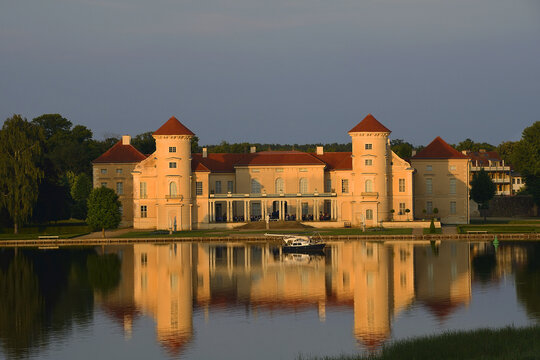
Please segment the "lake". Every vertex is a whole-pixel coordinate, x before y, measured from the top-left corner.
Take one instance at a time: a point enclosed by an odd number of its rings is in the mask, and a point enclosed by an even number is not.
[[[453,330],[529,325],[540,322],[540,242],[502,242],[497,248],[490,242],[456,242],[426,243],[346,241],[329,243],[324,253],[314,255],[283,254],[277,246],[261,243],[208,243],[202,242],[66,248],[52,250],[0,248],[0,359],[109,359],[114,358],[147,359],[294,359],[301,355],[332,355],[362,353],[378,350],[382,344],[396,340]]]

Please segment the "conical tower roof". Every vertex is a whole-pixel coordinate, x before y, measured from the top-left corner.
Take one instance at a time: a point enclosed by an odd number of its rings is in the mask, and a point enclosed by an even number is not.
[[[196,135],[185,126],[177,119],[173,116],[157,130],[152,135]]]
[[[359,132],[385,132],[390,133],[391,131],[378,121],[372,114],[368,114],[364,119],[348,132],[350,133]]]

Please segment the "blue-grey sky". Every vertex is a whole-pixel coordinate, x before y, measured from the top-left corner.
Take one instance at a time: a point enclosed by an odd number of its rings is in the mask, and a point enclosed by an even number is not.
[[[497,144],[502,141],[519,139],[522,129],[540,120],[540,0],[141,0],[0,0],[0,119],[5,119],[17,112],[30,119],[44,113],[60,113],[76,124],[88,126],[98,138],[111,134],[135,134],[156,129],[171,116],[175,116],[198,135],[202,144],[242,141],[280,143],[349,142],[347,132],[369,112],[393,131],[392,138],[401,138],[418,145],[426,144],[439,135],[452,144],[468,137]]]

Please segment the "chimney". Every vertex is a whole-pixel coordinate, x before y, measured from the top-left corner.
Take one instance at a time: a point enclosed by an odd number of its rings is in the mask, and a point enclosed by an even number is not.
[[[251,146],[250,149],[250,153],[256,153],[256,146]]]
[[[208,153],[208,149],[205,147],[203,147],[202,150],[202,156],[203,158],[207,158]]]
[[[412,150],[411,155],[411,157],[416,155],[416,150]]]
[[[130,145],[130,143],[131,137],[128,135],[123,135],[122,138],[122,145]]]
[[[324,155],[324,153],[323,146],[317,146],[316,149],[316,154],[319,155]]]

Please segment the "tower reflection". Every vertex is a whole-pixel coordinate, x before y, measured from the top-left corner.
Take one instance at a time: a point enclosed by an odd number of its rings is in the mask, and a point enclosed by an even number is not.
[[[406,309],[415,301],[425,305],[442,321],[455,307],[468,304],[471,298],[469,247],[467,243],[443,243],[433,247],[402,242],[335,242],[330,244],[324,255],[282,254],[279,248],[266,244],[230,243],[202,243],[176,243],[164,245],[138,245],[110,248],[122,256],[122,278],[120,286],[113,292],[100,299],[103,308],[123,325],[128,338],[134,321],[140,314],[151,316],[156,324],[157,341],[174,354],[179,353],[193,338],[193,308],[200,308],[208,315],[215,308],[243,308],[253,317],[260,312],[282,313],[314,310],[321,322],[326,319],[328,309],[343,307],[352,309],[354,316],[352,334],[362,346],[373,351],[390,337],[393,318]]]

